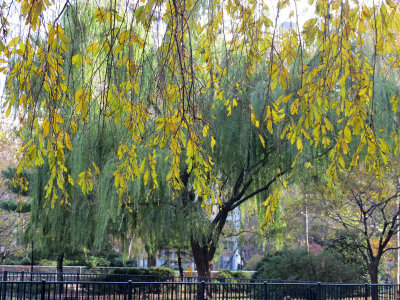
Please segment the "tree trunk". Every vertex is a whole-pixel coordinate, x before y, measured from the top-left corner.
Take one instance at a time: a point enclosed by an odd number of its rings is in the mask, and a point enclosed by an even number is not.
[[[57,281],[63,281],[63,265],[64,253],[60,253],[57,257],[57,264],[56,268],[57,276]]]
[[[191,244],[192,252],[197,271],[197,276],[202,280],[208,281],[211,277],[211,270],[212,260],[214,256],[214,253],[211,254],[209,250],[208,245],[200,245],[200,243],[191,239]]]
[[[215,249],[210,249],[207,244],[201,244],[197,241],[196,241],[191,238],[191,244],[192,252],[197,271],[198,279],[200,281],[211,281],[211,272],[212,260],[215,253]],[[205,295],[197,294],[198,299],[211,299],[212,297],[211,291],[207,287],[203,294]]]
[[[182,263],[181,252],[178,248],[177,252],[178,260],[178,264],[179,274],[182,281],[183,281],[184,274],[183,273],[183,268]]]
[[[370,262],[368,264],[368,269],[370,277],[370,280],[372,284],[377,284],[378,282],[378,275],[379,259],[377,258],[372,258]]]
[[[156,265],[156,256],[153,254],[149,254],[148,252],[148,267],[155,267]]]
[[[5,250],[5,251],[1,253],[1,265],[4,265],[5,261],[7,257],[7,250]]]
[[[56,269],[57,275],[57,281],[59,282],[63,282],[63,265],[64,253],[60,253],[57,257],[57,265]],[[63,284],[61,283],[57,285],[56,289],[59,295],[63,293]]]
[[[373,285],[371,287],[371,299],[374,300],[378,300],[379,298],[379,293],[378,288],[375,284],[379,283],[378,282],[378,275],[379,259],[374,257],[368,265],[368,269],[370,277],[370,280]]]

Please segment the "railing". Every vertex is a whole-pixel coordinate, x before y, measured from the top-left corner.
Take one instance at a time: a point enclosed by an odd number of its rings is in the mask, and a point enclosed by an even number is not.
[[[137,267],[93,267],[93,268],[85,266],[63,266],[64,271],[67,273],[89,273],[102,274],[111,272],[116,269],[121,270],[128,270],[134,268],[139,268]],[[23,271],[28,272],[56,272],[56,266],[39,266],[35,265],[32,270],[32,266],[28,265],[0,265],[0,272],[6,271],[13,272],[19,272]],[[185,277],[197,277],[197,271],[188,271],[184,270],[183,273]],[[247,271],[241,270],[241,272],[247,274],[251,277],[256,271]],[[220,271],[211,271],[211,277],[216,277]]]
[[[207,282],[224,283],[261,283],[265,281],[280,283],[309,283],[300,281],[275,279],[257,279],[235,278],[211,277],[212,278],[192,277],[179,277],[156,275],[117,274],[78,273],[71,273],[67,272],[61,273],[37,272],[23,272],[4,271],[0,273],[0,281],[39,281],[44,279],[48,282],[63,281],[88,281],[111,282],[126,282],[130,280],[134,282],[178,282],[197,283],[203,280]]]
[[[178,282],[109,282],[84,282],[80,281],[68,282],[50,282],[43,281],[24,281],[20,282],[0,281],[0,300],[35,299],[46,300],[55,299],[94,299],[98,300],[113,299],[135,300],[148,299],[166,300],[173,299],[193,299],[200,300],[211,299],[215,300],[230,299],[253,299],[257,300],[276,299],[301,299],[314,300],[337,299],[399,299],[399,285],[349,284],[303,283],[228,283],[200,282],[196,283]]]

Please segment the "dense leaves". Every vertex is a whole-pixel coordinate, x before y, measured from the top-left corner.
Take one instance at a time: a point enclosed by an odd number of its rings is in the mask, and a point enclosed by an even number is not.
[[[352,265],[346,263],[338,253],[331,251],[325,251],[315,254],[300,249],[294,250],[285,249],[274,253],[267,254],[258,265],[256,272],[253,277],[263,279],[267,278],[270,279],[295,280],[323,282],[364,282],[365,278],[362,277]]]
[[[235,1],[157,1],[116,3],[111,1],[103,3],[78,2],[73,5],[39,1],[23,1],[19,9],[26,25],[23,36],[7,39],[9,20],[3,16],[1,52],[3,65],[1,70],[7,75],[7,95],[4,107],[7,115],[13,111],[18,115],[22,127],[21,136],[24,140],[22,160],[17,172],[26,167],[43,165],[47,161],[50,173],[45,185],[45,198],[52,205],[69,202],[68,186],[77,184],[84,195],[90,193],[94,184],[93,175],[97,168],[90,160],[76,173],[72,173],[66,162],[66,154],[75,150],[71,141],[89,126],[97,126],[100,139],[105,122],[124,129],[129,134],[120,139],[114,154],[119,158],[113,167],[114,184],[120,203],[131,204],[132,200],[128,192],[129,183],[139,179],[156,190],[164,179],[176,190],[183,189],[182,175],[189,170],[193,175],[193,189],[206,203],[214,203],[213,187],[220,185],[219,173],[214,171],[214,155],[220,144],[217,139],[219,128],[212,126],[217,104],[224,103],[228,116],[242,104],[242,115],[257,129],[260,145],[267,147],[271,143],[267,135],[274,133],[293,144],[300,157],[307,146],[329,149],[329,166],[326,172],[332,184],[341,170],[358,164],[362,154],[367,170],[374,170],[380,180],[390,154],[397,153],[398,143],[397,125],[389,132],[375,123],[377,113],[376,81],[379,73],[387,79],[399,68],[398,49],[395,38],[400,26],[400,16],[394,4],[388,0],[375,7],[334,0],[309,1],[316,14],[302,25],[297,23],[288,30],[281,30],[279,14],[290,2],[281,0],[275,8],[260,1],[247,2]],[[254,81],[262,68],[266,71],[258,108],[242,98],[242,91],[254,88]],[[399,99],[397,94],[390,99],[383,99],[390,109],[386,116],[395,120]],[[158,176],[156,164],[165,164],[169,170],[165,179]],[[234,75],[239,61],[246,67],[239,76]],[[89,23],[82,25],[79,11],[89,16]],[[44,23],[50,8],[55,10],[55,17]],[[272,194],[266,204],[276,202],[278,195]],[[266,205],[270,208],[267,214],[271,215],[274,205]],[[190,169],[179,167],[184,161]],[[313,165],[310,158],[305,167]],[[91,34],[87,28],[97,28]]]

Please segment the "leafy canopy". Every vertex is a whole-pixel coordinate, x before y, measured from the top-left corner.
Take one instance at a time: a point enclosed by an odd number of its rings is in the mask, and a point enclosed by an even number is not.
[[[228,116],[242,101],[242,91],[252,84],[260,70],[267,70],[259,110],[250,103],[242,107],[243,117],[249,119],[256,130],[262,147],[268,146],[268,134],[277,135],[293,144],[298,153],[293,167],[308,147],[323,148],[329,151],[329,165],[326,172],[332,185],[341,171],[358,165],[361,157],[367,170],[373,170],[383,183],[383,169],[388,162],[388,157],[398,151],[398,124],[389,131],[377,125],[377,101],[384,101],[390,108],[384,115],[395,120],[400,99],[397,93],[390,99],[377,99],[376,94],[378,74],[388,79],[399,69],[399,45],[395,37],[400,28],[400,15],[392,1],[387,0],[377,6],[369,7],[352,1],[324,0],[308,1],[316,14],[301,26],[297,23],[287,31],[281,28],[280,12],[288,6],[296,9],[296,2],[282,1],[272,5],[269,1],[211,0],[164,1],[160,0],[138,1],[77,2],[77,6],[89,16],[90,22],[84,25],[75,17],[79,13],[69,2],[21,0],[20,13],[25,22],[23,34],[10,40],[7,36],[10,21],[4,13],[1,20],[2,31],[0,47],[1,71],[7,75],[7,95],[3,106],[7,117],[13,110],[20,120],[23,156],[18,169],[43,165],[47,160],[50,175],[45,185],[45,197],[52,207],[58,202],[69,203],[68,187],[77,184],[84,195],[91,192],[99,169],[94,161],[88,161],[79,173],[73,175],[66,163],[66,152],[73,152],[72,138],[90,128],[97,127],[98,138],[102,138],[102,129],[107,123],[126,132],[119,141],[115,153],[116,161],[113,172],[114,184],[120,203],[129,206],[132,200],[128,192],[129,183],[139,179],[156,190],[160,185],[156,165],[163,164],[168,167],[166,182],[177,191],[183,188],[181,172],[190,172],[194,175],[193,188],[206,204],[214,203],[213,189],[221,184],[218,173],[214,171],[214,156],[219,128],[211,126],[217,104],[224,104]],[[238,60],[247,67],[241,77],[234,76]],[[47,23],[42,22],[51,10],[57,15]],[[184,163],[190,167],[183,170],[179,167]],[[86,26],[95,27],[95,31],[88,31]],[[304,166],[310,167],[313,161],[309,160]]]

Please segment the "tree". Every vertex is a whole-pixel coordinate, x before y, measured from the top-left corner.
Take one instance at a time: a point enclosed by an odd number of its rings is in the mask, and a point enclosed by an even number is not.
[[[151,199],[150,209],[168,207],[198,214],[211,213],[209,231],[200,231],[204,237],[190,238],[200,273],[208,276],[210,262],[215,252],[215,247],[229,212],[257,194],[266,198],[266,217],[269,222],[278,203],[278,191],[275,187],[268,196],[264,194],[292,166],[311,166],[316,153],[329,152],[328,187],[332,188],[341,170],[356,166],[365,150],[364,164],[367,170],[373,170],[384,188],[383,171],[390,153],[396,153],[398,148],[397,122],[391,132],[382,131],[377,122],[376,78],[381,70],[386,79],[398,69],[398,52],[394,33],[398,27],[399,14],[390,0],[373,8],[335,0],[311,1],[316,14],[301,27],[298,22],[293,30],[284,31],[279,29],[280,13],[290,1],[279,1],[275,17],[269,16],[269,7],[262,2],[219,1],[149,1],[141,4],[127,1],[123,4],[111,1],[99,4],[92,10],[80,9],[93,15],[97,34],[85,35],[85,25],[80,23],[78,10],[69,10],[69,2],[55,7],[56,16],[46,24],[42,23],[50,3],[40,0],[35,2],[23,1],[20,12],[29,29],[27,36],[6,42],[8,27],[6,16],[2,17],[2,42],[0,50],[4,57],[7,80],[6,115],[15,110],[19,114],[24,142],[19,169],[45,165],[49,173],[46,178],[44,200],[52,207],[70,202],[71,184],[76,183],[84,196],[91,194],[96,181],[115,184],[112,191],[117,193],[119,207],[107,212],[121,216],[131,212],[130,225],[142,218],[146,201],[130,194],[135,185],[137,191],[145,190],[146,199]],[[101,140],[107,124],[114,130],[123,129],[124,133],[113,147],[115,159],[103,165],[109,175],[97,178],[92,173],[94,166],[89,158],[76,172],[67,162],[68,154],[77,151],[71,142],[90,126]],[[234,137],[222,137],[223,124],[237,116],[250,128],[251,148],[237,156],[241,165],[237,166],[227,159],[219,160],[218,155],[229,153]],[[396,94],[391,100],[383,99],[391,109],[386,116],[396,120],[399,98]],[[293,144],[298,156],[283,159],[286,151],[281,152],[281,145]],[[256,101],[242,98],[242,93],[256,88],[254,83],[258,84]],[[161,38],[151,40],[150,33],[155,27],[166,29]],[[224,171],[228,173],[228,188],[224,192]],[[219,200],[220,209],[212,215],[212,209]],[[111,195],[107,188],[99,185],[104,195]],[[100,194],[101,209],[108,207]],[[381,61],[392,69],[378,68]],[[156,190],[169,190],[169,194],[161,195]],[[173,199],[181,198],[182,205],[176,205]],[[70,12],[75,18],[61,18]],[[262,182],[258,181],[265,170],[266,176]],[[87,2],[78,2],[77,5],[88,7]],[[37,42],[42,35],[46,37],[43,43]],[[149,233],[149,244],[154,241]],[[226,115],[220,112],[224,105]]]
[[[29,209],[25,202],[26,190],[24,176],[13,179],[11,166],[15,166],[17,152],[16,148],[18,144],[14,142],[15,138],[11,126],[2,120],[0,123],[0,169],[1,173],[0,178],[0,261],[2,265],[8,257],[13,255],[17,255],[22,252],[22,247],[17,241],[17,234],[22,232],[27,222],[27,217],[25,214]]]
[[[115,174],[117,191],[121,200],[126,201],[127,181],[149,174],[155,178],[154,159],[146,161],[143,170],[135,168],[142,163],[128,158],[135,157],[137,145],[146,145],[157,153],[167,146],[172,154],[166,162],[170,170],[169,183],[177,189],[183,189],[178,157],[185,145],[191,145],[185,159],[196,164],[198,170],[194,176],[198,194],[204,193],[203,200],[211,200],[211,187],[218,177],[213,171],[205,145],[215,145],[214,133],[218,128],[203,131],[212,118],[208,111],[212,106],[203,107],[199,95],[205,94],[216,102],[224,102],[232,108],[242,89],[252,81],[257,70],[264,65],[268,71],[262,108],[257,116],[252,107],[247,107],[244,113],[257,129],[262,141],[266,132],[282,131],[282,137],[296,144],[298,152],[302,153],[306,140],[317,146],[330,147],[330,165],[326,174],[334,181],[338,171],[358,163],[361,148],[369,150],[365,163],[379,174],[386,162],[388,153],[398,148],[389,143],[398,139],[395,131],[390,139],[375,127],[375,82],[379,61],[386,61],[394,72],[398,66],[395,37],[391,32],[397,28],[398,13],[390,0],[375,7],[351,5],[347,2],[321,0],[314,3],[315,17],[287,32],[279,30],[279,12],[289,5],[289,1],[279,2],[275,18],[269,19],[268,7],[256,1],[250,4],[230,1],[221,6],[216,3],[150,1],[140,5],[127,1],[123,6],[110,1],[98,5],[94,10],[95,19],[104,35],[86,38],[86,45],[74,48],[75,38],[81,35],[82,24],[61,23],[61,16],[68,12],[69,2],[56,7],[58,14],[47,24],[40,23],[50,5],[47,1],[23,2],[21,13],[30,32],[24,38],[17,37],[6,43],[9,26],[4,15],[1,51],[6,62],[19,58],[18,62],[2,69],[8,74],[7,85],[9,89],[5,105],[7,115],[14,106],[21,113],[21,124],[34,134],[22,147],[25,155],[19,169],[43,163],[43,156],[48,160],[56,175],[49,178],[48,186],[52,189],[45,197],[54,204],[57,200],[57,191],[65,188],[64,184],[56,185],[57,179],[71,175],[62,156],[55,154],[63,149],[70,152],[70,128],[83,128],[89,120],[87,112],[97,110],[101,119],[126,128],[132,139],[121,141],[119,149],[120,155]],[[229,71],[235,66],[231,64],[233,55],[238,55],[246,65],[245,75],[240,82],[232,82]],[[158,48],[152,48],[149,34],[156,24],[166,26]],[[300,82],[300,89],[293,92],[290,72],[292,67]],[[35,44],[31,38],[42,33],[47,37],[46,45]],[[317,68],[309,68],[307,57],[316,55]],[[270,97],[278,85],[285,91],[279,98]],[[349,151],[348,144],[359,137],[358,147]],[[398,98],[391,99],[393,111],[397,112]],[[352,155],[352,162],[346,165],[342,155]],[[67,71],[74,68],[81,71],[69,76]],[[80,77],[84,83],[78,87],[73,84]],[[31,84],[34,79],[41,78],[39,86]],[[198,48],[193,45],[194,40],[200,41]],[[291,120],[281,128],[282,120]],[[373,53],[365,51],[370,44]],[[70,27],[74,30],[68,34],[66,27]],[[122,78],[117,75],[122,72],[126,75]]]
[[[367,268],[372,283],[378,283],[378,273],[380,262],[384,254],[398,247],[393,244],[393,239],[399,230],[400,222],[400,210],[398,205],[400,194],[397,167],[394,166],[390,171],[385,172],[385,177],[387,181],[387,187],[382,191],[375,179],[361,170],[345,176],[343,184],[344,186],[343,190],[339,190],[335,196],[330,200],[324,201],[328,217],[332,219],[347,238],[338,239],[336,242],[341,243],[343,247],[356,250],[358,254],[362,257]]]

